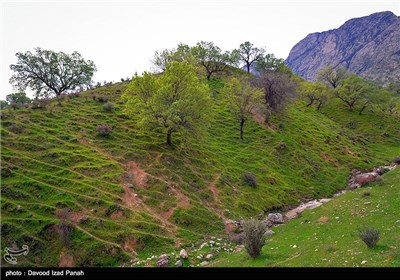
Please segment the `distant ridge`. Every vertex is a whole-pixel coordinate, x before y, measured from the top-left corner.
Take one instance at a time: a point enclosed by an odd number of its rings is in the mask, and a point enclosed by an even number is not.
[[[400,79],[400,18],[391,12],[387,11],[372,14],[368,16],[351,19],[346,22],[339,28],[319,33],[311,33],[293,47],[286,61],[286,63],[295,73],[308,80],[315,80],[317,73],[322,69],[328,66],[342,66],[350,71],[366,78],[380,82],[385,84]]]

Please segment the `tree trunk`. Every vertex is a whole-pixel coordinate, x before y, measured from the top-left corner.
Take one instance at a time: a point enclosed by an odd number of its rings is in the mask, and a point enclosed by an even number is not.
[[[242,141],[243,139],[243,130],[245,119],[241,119],[240,126],[240,137]]]
[[[250,73],[250,65],[251,67],[250,63],[247,62],[246,64],[247,68],[247,73]]]
[[[314,102],[314,99],[313,99],[307,104],[306,108],[307,107],[311,106]]]
[[[322,105],[322,102],[320,101],[317,107],[317,110],[321,110],[320,109]]]
[[[167,144],[170,146],[172,146],[172,132],[173,131],[169,130],[167,132]]]
[[[361,115],[363,111],[364,111],[367,106],[367,103],[365,103],[362,107],[359,112],[359,115]]]
[[[210,80],[210,78],[213,72],[207,72],[207,80]]]

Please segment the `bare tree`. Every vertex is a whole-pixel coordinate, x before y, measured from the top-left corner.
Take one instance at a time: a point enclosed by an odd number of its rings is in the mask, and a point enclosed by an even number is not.
[[[265,113],[265,123],[268,124],[269,123],[269,119],[272,113],[282,111],[285,107],[289,100],[295,96],[298,85],[290,76],[287,72],[266,72],[260,76],[256,77],[253,81],[253,86],[263,89],[264,97],[264,101],[267,109]]]

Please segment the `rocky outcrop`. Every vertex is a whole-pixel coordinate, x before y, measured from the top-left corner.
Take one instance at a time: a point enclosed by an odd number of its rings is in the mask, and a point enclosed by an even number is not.
[[[369,79],[385,83],[398,80],[400,76],[400,18],[391,12],[380,12],[364,17],[352,19],[346,22],[339,28],[319,33],[313,33],[309,35],[294,46],[285,62],[298,75],[308,80],[315,80],[318,72],[328,66],[336,67],[341,66],[347,69],[351,72]]]

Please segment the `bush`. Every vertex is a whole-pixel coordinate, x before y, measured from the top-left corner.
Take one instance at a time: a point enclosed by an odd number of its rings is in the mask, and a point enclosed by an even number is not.
[[[243,180],[248,184],[253,187],[257,186],[257,183],[255,175],[252,173],[247,172],[243,174]]]
[[[384,183],[384,178],[380,176],[378,176],[375,180],[376,184],[381,185],[385,184]]]
[[[380,238],[380,231],[374,228],[370,227],[366,227],[364,228],[359,230],[359,236],[364,243],[370,248],[374,247],[376,245]]]
[[[13,124],[12,124],[7,128],[12,132],[18,134],[22,133],[23,129],[21,126]]]
[[[395,159],[394,157],[394,163],[399,164],[400,164],[400,157],[396,157]]]
[[[110,102],[108,102],[103,105],[103,109],[107,112],[111,112],[114,111],[114,105]]]
[[[92,95],[92,99],[95,101],[97,97],[97,96],[94,92]]]
[[[108,102],[108,97],[106,96],[99,96],[98,95],[97,100],[102,103]]]
[[[264,234],[266,230],[266,225],[261,221],[253,219],[249,219],[242,222],[243,230],[243,243],[247,252],[251,258],[257,258],[260,254],[261,250],[265,243],[265,239]]]
[[[112,130],[112,127],[106,124],[99,124],[101,125],[97,125],[96,130],[100,136],[108,136]]]

